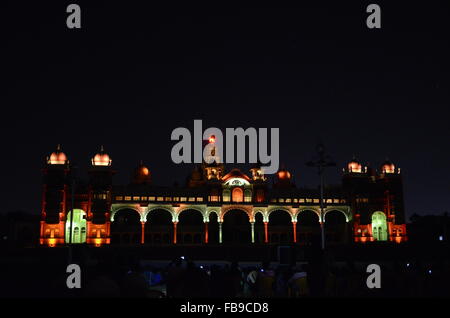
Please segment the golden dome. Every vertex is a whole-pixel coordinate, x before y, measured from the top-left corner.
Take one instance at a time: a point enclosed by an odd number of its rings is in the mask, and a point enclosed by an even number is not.
[[[102,145],[100,152],[96,154],[92,160],[92,165],[95,166],[111,166],[112,161],[108,154],[105,153]]]
[[[383,163],[381,170],[382,170],[382,173],[395,173],[395,166],[391,161],[387,160]]]
[[[61,165],[66,164],[68,160],[67,157],[64,152],[61,151],[61,148],[59,144],[57,147],[57,150],[50,155],[47,160],[47,163],[53,165]]]
[[[362,171],[362,166],[359,162],[354,159],[348,163],[348,171],[352,173],[361,173]]]
[[[277,172],[277,176],[279,180],[287,180],[291,179],[291,175],[290,172],[285,169],[282,169]]]

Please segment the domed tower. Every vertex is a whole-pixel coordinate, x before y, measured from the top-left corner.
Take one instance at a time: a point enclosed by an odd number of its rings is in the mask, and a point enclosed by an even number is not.
[[[190,175],[187,182],[188,187],[199,187],[204,185],[205,183],[205,179],[203,176],[202,169],[199,165],[195,165],[195,166]]]
[[[138,166],[134,171],[132,178],[132,183],[135,184],[150,184],[151,182],[151,174],[149,168],[143,164],[143,163],[142,159],[140,163]]]
[[[381,169],[381,173],[384,174],[395,174],[400,172],[398,168],[397,170],[395,166],[389,159],[385,159],[387,160],[382,164]]]
[[[47,157],[43,171],[44,176],[43,181],[42,206],[41,211],[40,244],[51,246],[51,247],[64,244],[64,221],[67,211],[67,204],[66,206],[69,178],[70,170],[69,161],[65,153],[63,153],[59,144],[56,150]]]
[[[89,171],[89,176],[88,195],[89,199],[88,212],[88,230],[87,243],[97,246],[104,244],[109,244],[110,240],[110,215],[112,199],[112,177],[115,172],[112,168],[112,160],[109,155],[105,152],[103,146],[102,146],[100,151],[91,160],[91,167]]]

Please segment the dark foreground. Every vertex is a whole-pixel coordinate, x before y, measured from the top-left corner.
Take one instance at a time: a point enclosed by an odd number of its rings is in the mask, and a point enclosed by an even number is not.
[[[240,297],[279,297],[283,298],[298,297],[450,297],[450,269],[449,245],[444,243],[429,245],[407,244],[402,245],[376,244],[337,246],[329,246],[323,253],[320,248],[295,246],[290,248],[266,245],[248,246],[161,246],[155,247],[141,246],[91,248],[83,245],[72,248],[72,260],[69,259],[69,248],[32,248],[2,247],[0,266],[0,297],[148,297],[152,298],[181,297],[210,297],[217,298]],[[66,280],[69,275],[65,270],[70,262],[81,266],[81,289],[67,289]],[[366,271],[368,264],[378,264],[381,268],[381,289],[369,289],[366,282],[369,275]]]

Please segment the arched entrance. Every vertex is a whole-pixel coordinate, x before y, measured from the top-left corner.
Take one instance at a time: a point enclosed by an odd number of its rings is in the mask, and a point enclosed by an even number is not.
[[[387,241],[388,239],[388,234],[387,227],[386,216],[383,212],[377,211],[379,212],[374,212],[372,215],[372,235],[375,241]]]
[[[268,233],[269,231],[269,242],[276,244],[285,244],[293,242],[293,234],[292,221],[291,215],[287,211],[283,210],[275,210],[270,213],[269,218]]]
[[[172,215],[169,211],[162,209],[156,209],[151,211],[147,214],[147,218],[145,226],[145,244],[161,245],[162,244],[173,244],[173,228]]]
[[[324,224],[325,228],[326,242],[333,244],[345,243],[349,240],[347,240],[348,231],[347,226],[346,217],[343,212],[337,210],[328,211],[325,215],[325,222]]]
[[[260,213],[256,213],[255,218],[254,230],[255,234],[255,243],[260,244],[264,243],[265,242],[264,223],[264,219],[262,214]]]
[[[133,244],[140,244],[141,230],[140,214],[134,209],[125,208],[116,212],[114,216],[114,220],[111,224],[111,244],[120,244],[124,245]]]
[[[243,211],[238,209],[237,209],[227,211],[224,217],[222,229],[223,241],[221,241],[225,244],[247,244],[251,243],[251,227],[247,213]]]
[[[74,209],[73,217],[72,222],[72,243],[75,244],[86,243],[86,214],[83,210],[79,209]],[[65,242],[70,244],[70,230],[71,218],[72,210],[67,215],[65,227]]]
[[[320,242],[320,237],[321,233],[319,219],[318,214],[311,210],[302,210],[297,216],[297,222],[296,226],[297,230],[297,242],[302,245],[310,245],[314,243]]]
[[[208,233],[208,243],[211,244],[218,244],[219,242],[219,226],[218,217],[216,213],[211,213],[209,214]]]
[[[197,210],[193,209],[188,209],[181,212],[178,217],[177,232],[177,244],[201,244],[204,240],[204,227],[203,216],[201,212]]]

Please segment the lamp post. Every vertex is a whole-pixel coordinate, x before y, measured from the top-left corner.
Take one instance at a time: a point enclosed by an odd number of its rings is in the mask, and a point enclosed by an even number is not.
[[[324,218],[324,171],[326,167],[336,166],[336,163],[332,161],[330,156],[325,155],[325,148],[323,144],[319,143],[316,148],[316,150],[318,155],[318,159],[306,162],[307,167],[317,167],[320,180],[320,215],[321,237],[321,244],[322,250],[325,249],[325,245]]]

